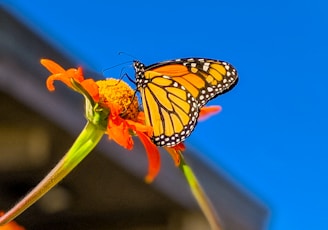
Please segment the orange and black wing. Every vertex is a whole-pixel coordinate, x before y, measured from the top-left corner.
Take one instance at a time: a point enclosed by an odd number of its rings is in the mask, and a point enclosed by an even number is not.
[[[238,83],[238,77],[236,69],[230,64],[224,61],[201,58],[186,58],[184,59],[179,59],[157,63],[145,68],[145,72],[150,71],[159,73],[165,76],[170,76],[175,81],[179,83],[187,89],[197,101],[199,106],[203,106],[210,100],[221,94],[225,93],[232,89]]]
[[[155,144],[161,146],[173,146],[185,140],[192,132],[196,125],[199,114],[199,108],[196,101],[192,96],[183,86],[169,78],[166,78],[160,75],[161,76],[154,76],[151,81],[147,83],[146,87],[138,89],[140,90],[144,112],[145,114],[146,124],[153,127],[153,137],[152,139]]]
[[[237,72],[229,63],[209,59],[195,58],[189,58],[187,59],[180,59],[157,63],[147,67],[143,64],[137,61],[133,62],[136,73],[136,83],[137,87],[140,92],[146,120],[146,124],[152,126],[154,130],[153,141],[156,145],[163,146],[173,146],[185,140],[195,128],[201,107],[211,99],[218,95],[226,92],[234,86],[237,82]]]

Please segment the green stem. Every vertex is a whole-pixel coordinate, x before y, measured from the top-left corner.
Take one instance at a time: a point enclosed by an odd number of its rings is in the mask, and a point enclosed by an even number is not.
[[[90,122],[89,121],[83,130],[67,153],[38,185],[30,192],[20,201],[12,208],[2,216],[0,218],[0,225],[4,225],[15,218],[39,199],[53,187],[58,183],[70,172],[86,157],[97,144],[100,140],[104,133],[104,130],[98,129],[100,128]]]
[[[187,165],[184,159],[181,151],[178,151],[180,155],[181,161],[179,166],[182,171],[183,172],[192,192],[193,195],[198,203],[212,230],[221,230],[223,229],[219,221],[219,219],[212,205],[201,186],[196,177],[191,167]]]

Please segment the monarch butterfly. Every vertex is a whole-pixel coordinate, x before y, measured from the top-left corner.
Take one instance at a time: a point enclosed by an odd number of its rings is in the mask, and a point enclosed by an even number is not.
[[[140,93],[145,116],[145,123],[153,127],[153,134],[152,141],[159,146],[173,146],[183,141],[189,136],[196,126],[200,110],[208,101],[230,90],[237,84],[238,78],[236,69],[227,62],[210,59],[200,58],[184,58],[156,63],[146,67],[143,63],[134,60],[133,64],[136,76],[136,85],[137,89]]]

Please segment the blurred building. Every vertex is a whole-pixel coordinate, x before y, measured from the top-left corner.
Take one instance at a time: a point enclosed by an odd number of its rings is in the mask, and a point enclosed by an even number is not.
[[[83,115],[83,98],[57,83],[55,93],[49,93],[45,86],[45,79],[49,74],[39,63],[40,58],[47,57],[52,59],[66,67],[77,67],[76,61],[61,52],[0,5],[0,209],[7,210],[42,179],[63,155],[73,142],[75,137],[82,129],[85,123]],[[206,222],[192,196],[188,186],[181,173],[174,165],[168,154],[163,152],[161,173],[154,183],[150,185],[145,184],[142,179],[147,170],[147,161],[144,149],[137,140],[135,151],[126,151],[115,143],[103,140],[97,149],[91,154],[66,178],[43,198],[17,218],[18,222],[30,230],[85,229],[99,230],[106,229],[138,229],[178,230],[209,229]],[[214,169],[194,152],[186,151],[187,160],[193,167],[218,212],[226,230],[259,230],[265,228],[268,212],[266,207],[224,176],[219,170]],[[94,76],[97,74],[86,71],[86,76]]]

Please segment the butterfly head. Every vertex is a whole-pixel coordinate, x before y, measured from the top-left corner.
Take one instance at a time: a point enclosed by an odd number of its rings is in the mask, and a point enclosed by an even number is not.
[[[145,65],[142,63],[136,60],[133,61],[133,66],[137,75],[138,72],[144,72],[145,68]]]

